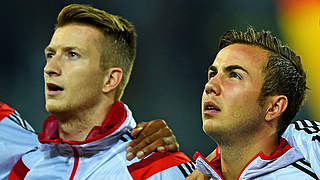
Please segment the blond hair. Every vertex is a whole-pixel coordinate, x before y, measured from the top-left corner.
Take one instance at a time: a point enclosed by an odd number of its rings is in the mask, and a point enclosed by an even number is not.
[[[102,42],[102,51],[101,56],[100,65],[103,70],[113,67],[120,67],[123,71],[123,76],[121,81],[119,85],[116,90],[115,96],[115,100],[120,100],[123,94],[125,88],[129,80],[136,54],[136,34],[134,26],[130,22],[123,18],[92,7],[88,5],[72,4],[63,8],[59,14],[57,20],[56,29],[72,23],[76,23],[88,25],[95,27],[103,33],[105,37]]]

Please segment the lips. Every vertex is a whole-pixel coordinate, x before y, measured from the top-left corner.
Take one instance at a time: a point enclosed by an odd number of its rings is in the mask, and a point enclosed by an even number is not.
[[[212,116],[218,114],[220,111],[221,113],[221,108],[217,105],[211,101],[208,101],[204,103],[204,115],[207,115]]]
[[[64,89],[64,88],[56,84],[52,83],[48,83],[46,84],[47,86],[47,94],[50,95],[56,95],[61,93]]]

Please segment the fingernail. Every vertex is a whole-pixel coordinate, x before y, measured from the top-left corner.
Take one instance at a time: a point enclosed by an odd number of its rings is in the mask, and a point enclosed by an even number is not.
[[[144,152],[143,151],[139,151],[137,154],[137,155],[138,158],[142,158],[144,156]]]
[[[166,150],[165,149],[163,146],[159,146],[161,147],[158,147],[158,151],[162,152]]]
[[[126,154],[126,157],[128,160],[132,160],[134,158],[134,154],[130,152]]]
[[[128,146],[126,150],[128,151],[126,152],[132,152],[133,148],[130,146]]]
[[[143,129],[142,127],[137,127],[139,128],[135,128],[135,130],[139,130],[139,131]]]

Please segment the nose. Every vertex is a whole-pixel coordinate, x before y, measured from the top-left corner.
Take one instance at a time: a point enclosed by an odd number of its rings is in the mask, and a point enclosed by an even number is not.
[[[47,62],[44,68],[44,75],[51,76],[57,76],[61,75],[61,65],[59,59],[59,57],[58,56],[54,56],[54,57],[48,60],[47,61]]]
[[[213,78],[212,78],[206,83],[205,88],[205,93],[208,95],[212,94],[216,96],[219,96],[221,93],[221,87],[217,76]]]

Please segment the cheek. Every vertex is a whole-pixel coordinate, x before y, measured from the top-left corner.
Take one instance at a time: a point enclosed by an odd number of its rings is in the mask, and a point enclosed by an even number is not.
[[[225,100],[230,103],[233,104],[235,103],[236,104],[240,103],[245,102],[248,96],[249,95],[245,92],[243,87],[235,86],[229,85],[231,86],[225,86],[223,95]]]
[[[72,88],[72,92],[71,93],[79,94],[80,93],[85,95],[85,93],[90,93],[101,92],[102,89],[103,79],[102,75],[97,73],[93,71],[89,72],[85,71],[86,72],[81,71],[83,72],[75,72],[72,77],[69,81],[70,88]]]

